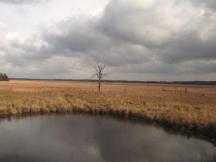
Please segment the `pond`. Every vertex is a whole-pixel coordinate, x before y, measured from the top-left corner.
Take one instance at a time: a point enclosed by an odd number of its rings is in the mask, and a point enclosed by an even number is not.
[[[122,121],[107,117],[92,116],[84,115],[53,115],[49,116],[45,116],[27,117],[19,119],[3,120],[0,121],[0,161],[3,162],[82,162],[216,162],[216,147],[212,144],[206,141],[194,138],[189,138],[179,135],[170,134],[163,129],[156,126],[142,123],[143,124],[132,122]]]

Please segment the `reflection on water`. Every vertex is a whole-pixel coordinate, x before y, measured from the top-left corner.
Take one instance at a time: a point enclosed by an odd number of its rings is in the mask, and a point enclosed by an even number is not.
[[[0,122],[0,161],[3,162],[84,162],[216,162],[216,147],[209,143],[198,139],[192,138],[189,139],[179,135],[173,135],[166,132],[162,129],[151,125],[144,125],[125,122],[103,117],[97,117],[70,115],[65,116],[42,116],[9,121],[5,120]]]

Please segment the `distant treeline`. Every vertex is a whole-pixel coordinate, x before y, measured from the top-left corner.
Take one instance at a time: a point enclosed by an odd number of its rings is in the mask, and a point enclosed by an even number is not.
[[[154,84],[174,84],[178,85],[176,84],[189,85],[216,85],[216,81],[136,81],[120,80],[103,80],[103,82],[112,83],[137,83]],[[88,82],[97,82],[97,80],[83,79],[39,79],[23,78],[11,78],[11,80],[34,80],[55,81],[71,81]]]
[[[0,81],[8,81],[9,79],[7,75],[8,74],[2,73],[0,73]]]

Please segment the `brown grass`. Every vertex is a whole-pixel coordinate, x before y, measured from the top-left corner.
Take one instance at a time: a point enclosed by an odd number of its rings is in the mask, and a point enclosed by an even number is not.
[[[0,116],[4,116],[28,113],[39,113],[62,112],[71,112],[78,111],[97,114],[113,114],[126,117],[132,116],[179,126],[184,126],[188,128],[199,129],[204,129],[206,130],[212,128],[215,133],[216,123],[216,86],[187,86],[187,91],[185,90],[185,86],[163,85],[130,84],[110,83],[103,84],[102,91],[100,95],[97,92],[97,87],[96,83],[67,82],[47,81],[11,81],[9,82],[0,82]]]

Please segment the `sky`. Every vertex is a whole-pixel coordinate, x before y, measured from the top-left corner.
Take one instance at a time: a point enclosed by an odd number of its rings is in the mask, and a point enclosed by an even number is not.
[[[210,0],[114,0],[25,0],[0,0],[0,72],[7,73],[9,77],[18,78],[27,78],[91,79],[94,65],[98,63],[105,64],[108,75],[105,79],[130,80],[142,80],[147,81],[152,80],[163,81],[216,80],[216,0]]]

